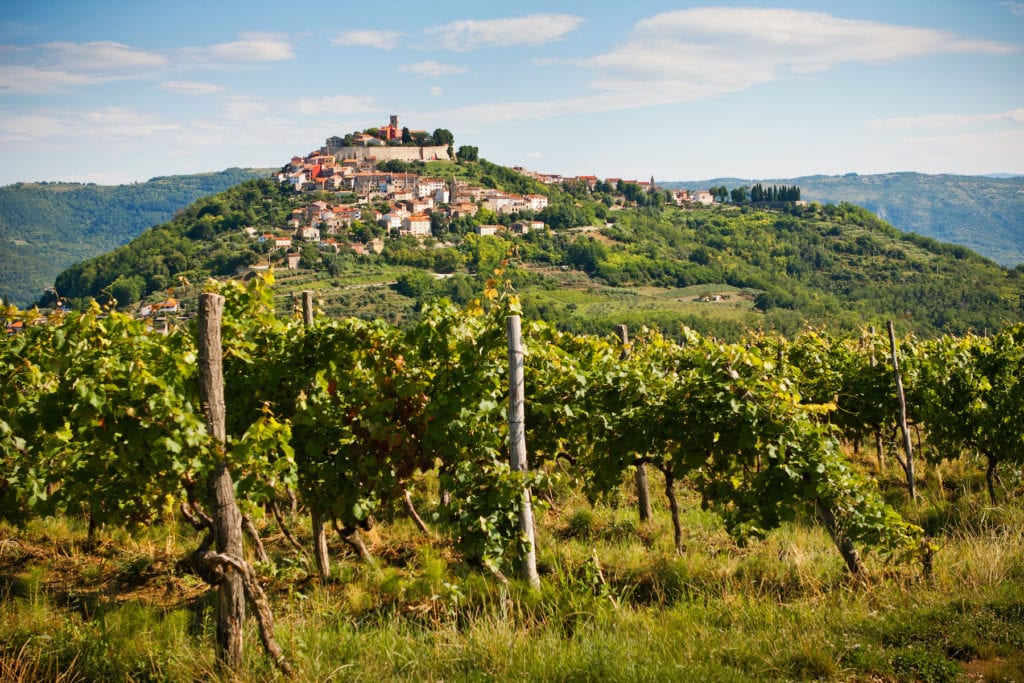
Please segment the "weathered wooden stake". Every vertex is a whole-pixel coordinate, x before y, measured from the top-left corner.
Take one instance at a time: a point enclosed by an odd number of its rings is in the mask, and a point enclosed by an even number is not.
[[[417,511],[412,500],[411,492],[407,489],[404,489],[403,496],[404,506],[408,515],[412,518],[418,529],[424,534],[430,536],[430,531],[424,521]]]
[[[524,355],[521,334],[521,320],[517,314],[507,317],[508,354],[509,358],[509,420],[510,442],[510,466],[513,471],[523,472],[528,471],[525,433],[524,370]],[[536,564],[536,554],[535,531],[530,487],[524,487],[520,504],[519,525],[520,532],[526,537],[527,548],[522,558],[520,571],[521,577],[533,588],[539,588],[540,582]]]
[[[652,506],[649,493],[648,477],[646,463],[641,462],[636,465],[635,474],[635,483],[638,502],[638,513],[640,522],[646,522],[651,520],[653,516]],[[630,353],[628,330],[627,325],[617,325],[616,330],[623,346],[622,355],[623,360],[629,359]]]
[[[215,293],[202,293],[199,302],[198,369],[201,399],[208,430],[219,445],[220,453],[216,464],[208,479],[208,492],[213,508],[213,528],[217,552],[243,560],[242,521],[234,496],[232,477],[223,450],[226,437],[221,328],[224,298]],[[217,657],[219,662],[233,672],[241,668],[243,647],[243,624],[245,616],[245,596],[242,578],[237,571],[229,569],[224,571],[219,587],[219,598],[217,614]]]
[[[814,503],[816,516],[826,529],[842,557],[852,575],[856,576],[862,574],[863,570],[859,556],[851,540],[838,526],[833,511],[820,501],[816,499]]]
[[[887,322],[897,395],[899,406],[899,426],[902,433],[906,458],[903,464],[906,475],[909,494],[912,500],[916,499],[916,491],[914,477],[913,450],[911,435],[907,423],[907,413],[905,395],[899,365],[896,339],[892,322],[891,319]]]
[[[315,505],[310,508],[311,525],[313,540],[313,550],[319,576],[322,580],[326,580],[330,573],[330,561],[326,530],[322,513]],[[303,290],[301,294],[301,302],[304,326],[308,327],[312,325],[314,316],[313,295],[312,290]]]
[[[665,479],[665,493],[669,503],[671,517],[673,522],[674,544],[675,550],[677,554],[683,554],[682,533],[680,514],[680,510],[674,487],[675,481],[674,473],[670,465],[662,469]]]
[[[879,471],[885,471],[885,462],[884,447],[880,429],[874,429],[874,435]],[[875,329],[872,325],[868,330],[871,342],[870,351],[870,363],[871,367],[876,367],[878,362],[875,353],[875,347],[874,343],[875,337]]]

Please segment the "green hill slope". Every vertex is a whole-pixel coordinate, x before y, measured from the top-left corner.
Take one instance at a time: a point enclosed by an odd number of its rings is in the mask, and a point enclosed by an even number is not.
[[[1024,263],[1024,177],[994,177],[947,175],[930,175],[909,172],[868,175],[810,176],[788,179],[753,180],[732,178],[663,183],[667,187],[702,189],[723,184],[732,187],[758,182],[800,186],[804,200],[836,204],[844,201],[865,207],[901,230],[965,246],[1008,267]]]
[[[22,307],[39,298],[45,288],[51,286],[57,274],[72,263],[109,251],[139,235],[147,227],[167,221],[178,211],[202,196],[222,191],[243,181],[268,175],[266,170],[233,168],[221,172],[153,178],[145,183],[111,186],[69,183],[21,183],[0,187],[0,294]]]
[[[923,334],[999,328],[1009,322],[1024,319],[1024,268],[1009,270],[964,248],[901,232],[864,209],[846,203],[783,211],[720,208],[694,211],[672,210],[627,214],[607,234],[623,247],[595,260],[592,272],[608,282],[625,284],[646,278],[665,285],[684,286],[718,282],[751,292],[761,317],[743,319],[747,326],[763,325],[790,332],[805,323],[844,328],[880,323],[887,318],[901,319],[906,327]]]
[[[527,315],[549,319],[569,329],[608,332],[612,324],[651,325],[672,331],[681,323],[733,338],[747,328],[774,328],[790,333],[807,324],[850,329],[896,317],[904,329],[922,334],[990,330],[1024,319],[1024,266],[1011,271],[963,247],[901,232],[863,208],[848,204],[772,209],[725,207],[686,209],[668,205],[662,192],[651,194],[645,207],[611,210],[607,195],[571,195],[558,187],[545,187],[552,205],[540,217],[570,216],[568,229],[533,231],[523,236],[483,237],[446,227],[445,241],[422,249],[416,238],[389,239],[381,256],[321,251],[311,242],[303,247],[303,270],[287,280],[302,288],[316,288],[333,313],[399,318],[414,314],[414,303],[439,295],[465,302],[483,292],[485,281],[502,259],[512,259],[503,270],[523,297]],[[102,298],[112,291],[122,304],[178,283],[181,275],[194,282],[210,275],[231,275],[239,266],[283,258],[282,254],[250,237],[241,228],[271,229],[283,225],[293,208],[307,204],[315,197],[298,195],[269,180],[247,182],[218,195],[201,199],[168,223],[149,230],[124,247],[70,267],[57,278],[58,291],[73,299]],[[483,163],[475,169],[459,169],[462,177],[485,176],[500,188],[524,182],[511,171]],[[449,273],[447,279],[411,276],[420,269]],[[398,285],[379,296],[366,289],[397,280]],[[357,239],[356,233],[338,236],[340,240]]]

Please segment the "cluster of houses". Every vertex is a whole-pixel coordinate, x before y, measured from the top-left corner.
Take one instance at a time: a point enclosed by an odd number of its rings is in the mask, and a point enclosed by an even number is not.
[[[518,195],[450,179],[381,170],[378,162],[400,158],[409,162],[422,157],[422,147],[382,147],[401,137],[397,114],[393,115],[387,125],[368,134],[327,138],[323,147],[305,156],[295,156],[277,175],[277,180],[299,192],[324,191],[354,196],[354,203],[330,204],[324,201],[315,201],[292,212],[286,227],[276,233],[257,234],[250,228],[250,234],[261,243],[270,243],[273,248],[285,249],[288,267],[297,267],[299,256],[292,251],[302,243],[336,250],[349,249],[358,253],[381,253],[384,242],[375,240],[367,244],[341,241],[337,239],[358,221],[378,225],[392,235],[425,237],[432,234],[431,214],[437,213],[451,219],[476,215],[482,207],[496,214],[540,213],[549,203],[545,194]],[[537,173],[520,167],[513,167],[515,171],[549,185],[583,183],[591,193],[607,187],[615,194],[620,194],[624,186],[635,185],[641,191],[658,189],[653,180],[647,181]],[[509,227],[487,224],[477,226],[479,235],[492,235],[507,230],[520,234],[543,228],[545,224],[536,220],[522,220]],[[713,204],[715,199],[709,191],[672,190],[671,194],[675,204]],[[358,148],[359,154],[349,153]]]
[[[289,185],[299,192],[325,191],[352,194],[356,202],[333,204],[320,200],[293,210],[285,228],[276,234],[256,234],[255,229],[248,229],[252,237],[275,248],[291,249],[298,241],[340,251],[345,247],[359,253],[382,252],[383,242],[377,239],[369,243],[340,242],[336,238],[358,221],[375,224],[396,235],[424,237],[432,234],[431,214],[436,212],[450,219],[476,215],[482,207],[496,214],[538,213],[548,206],[548,196],[541,194],[520,195],[477,186],[458,180],[379,170],[377,157],[343,158],[327,153],[332,139],[328,139],[328,146],[304,157],[294,157],[277,175],[278,182]],[[543,223],[535,220],[524,220],[513,224],[510,229],[520,234],[544,227]],[[478,228],[479,235],[495,234],[507,227],[498,225],[483,225]],[[288,254],[289,263],[297,263],[297,258]]]
[[[642,181],[610,177],[602,179],[592,175],[574,176],[563,176],[559,174],[550,174],[534,172],[516,165],[513,169],[521,174],[549,185],[561,185],[565,183],[583,183],[590,192],[596,192],[602,185],[612,188],[614,192],[626,185],[635,185],[643,192],[661,189],[652,181]],[[715,200],[713,194],[707,190],[692,191],[684,189],[670,190],[674,203],[681,206],[694,204],[707,205],[713,204]]]

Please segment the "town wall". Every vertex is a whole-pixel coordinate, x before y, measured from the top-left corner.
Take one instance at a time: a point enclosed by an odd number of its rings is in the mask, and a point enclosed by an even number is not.
[[[420,147],[416,146],[385,146],[354,146],[340,147],[333,154],[339,161],[347,159],[356,159],[361,160],[367,157],[375,157],[381,161],[397,160],[406,161],[414,161],[449,160],[448,147],[444,145]]]

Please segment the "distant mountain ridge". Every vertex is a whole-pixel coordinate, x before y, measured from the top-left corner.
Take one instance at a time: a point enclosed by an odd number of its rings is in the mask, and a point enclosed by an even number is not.
[[[111,250],[131,240],[147,228],[164,222],[200,197],[216,193],[250,179],[269,176],[270,169],[230,168],[219,172],[157,177],[143,183],[112,186],[60,182],[18,183],[0,187],[0,294],[16,305],[26,306],[37,300],[58,274],[71,264]]]
[[[1006,267],[1024,264],[1024,177],[996,174],[987,176],[931,175],[911,172],[866,175],[850,174],[838,176],[815,175],[781,179],[756,179],[724,178],[690,181],[658,182],[662,187],[701,189],[722,185],[733,187],[755,183],[799,185],[804,200],[836,204],[844,201],[864,207],[901,230],[968,247]]]

